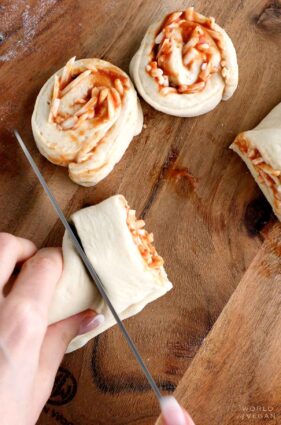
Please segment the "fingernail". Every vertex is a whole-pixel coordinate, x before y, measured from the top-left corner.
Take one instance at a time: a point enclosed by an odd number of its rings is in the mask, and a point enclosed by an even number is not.
[[[89,317],[85,317],[82,321],[80,325],[79,331],[78,333],[79,335],[84,334],[93,330],[100,326],[103,322],[104,323],[105,318],[104,315],[100,314],[99,314],[94,317],[90,318]]]
[[[168,397],[163,397],[160,404],[163,417],[164,418],[167,425],[194,425],[193,421],[189,421],[184,413],[183,409],[181,407],[175,398],[171,396],[166,396]]]

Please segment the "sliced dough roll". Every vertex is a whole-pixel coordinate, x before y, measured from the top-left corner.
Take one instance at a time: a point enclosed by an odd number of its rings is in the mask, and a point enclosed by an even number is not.
[[[136,220],[135,211],[130,210],[124,196],[116,195],[96,205],[78,211],[71,217],[86,252],[102,281],[110,300],[122,319],[126,319],[142,310],[148,303],[163,295],[172,288],[163,266],[163,260],[157,253],[153,245],[153,235],[146,232],[143,220]],[[94,284],[90,279],[66,232],[63,242],[64,269],[56,290],[49,315],[49,324],[53,323],[89,308],[105,315],[105,322],[96,330],[75,338],[68,348],[68,353],[83,346],[92,338],[114,325],[115,321],[107,306],[104,302]]]
[[[83,186],[91,186],[96,184],[110,173],[116,164],[121,158],[134,136],[141,132],[143,121],[143,116],[136,92],[128,76],[122,70],[108,62],[98,59],[84,59],[76,61],[73,57],[68,63],[45,83],[37,98],[32,118],[32,128],[35,140],[39,150],[50,161],[55,164],[68,167],[70,179]]]
[[[184,11],[171,13],[162,21],[151,25],[146,33],[139,49],[133,58],[130,65],[130,73],[141,96],[154,108],[165,113],[177,116],[190,117],[203,114],[213,109],[220,101],[229,99],[237,88],[238,80],[238,67],[235,49],[230,38],[222,28],[216,24],[214,18],[208,18],[194,11],[191,7]]]
[[[230,148],[240,155],[245,162],[256,181],[272,207],[277,217],[281,222],[281,102],[252,130],[241,133],[236,138]]]

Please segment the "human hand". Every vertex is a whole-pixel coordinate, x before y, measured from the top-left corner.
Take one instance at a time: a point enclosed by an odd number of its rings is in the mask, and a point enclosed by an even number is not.
[[[57,283],[60,277],[63,267],[61,250],[57,248],[46,248],[38,251],[32,242],[6,233],[0,233],[0,407],[1,425],[32,425],[36,423],[41,411],[51,392],[57,370],[69,343],[77,335],[90,331],[102,323],[104,318],[92,311],[83,312],[48,327],[48,310]],[[15,266],[23,264],[17,277],[13,275]]]
[[[192,419],[188,413],[180,406],[175,398],[171,396],[163,397],[161,403],[162,419],[162,423],[160,419],[160,424],[167,425],[195,425]]]

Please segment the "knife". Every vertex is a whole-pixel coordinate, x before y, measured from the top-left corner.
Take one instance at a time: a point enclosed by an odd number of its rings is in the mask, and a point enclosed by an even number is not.
[[[110,301],[101,280],[86,254],[82,246],[64,215],[60,207],[33,159],[17,130],[13,130],[18,142],[31,166],[38,179],[46,193],[52,205],[73,243],[76,250],[84,264],[102,297],[109,308],[117,323],[130,349],[134,355],[146,378],[160,404],[164,400],[159,389],[151,374],[145,364],[135,344],[126,329],[118,314]]]

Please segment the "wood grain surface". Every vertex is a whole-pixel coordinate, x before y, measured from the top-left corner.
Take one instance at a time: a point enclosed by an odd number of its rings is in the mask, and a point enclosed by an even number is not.
[[[212,330],[202,345],[194,360],[176,390],[176,396],[190,411],[197,425],[210,424],[239,425],[245,423],[252,425],[262,423],[273,425],[281,423],[281,370],[280,366],[281,352],[281,264],[280,260],[281,248],[281,227],[279,223],[275,227],[243,277],[237,288],[218,319]]]
[[[157,248],[166,261],[166,268],[175,288],[171,293],[146,308],[142,313],[126,322],[130,332],[163,392],[168,394],[174,390],[257,252],[275,220],[268,206],[244,165],[228,147],[238,132],[254,127],[281,99],[281,58],[280,51],[281,33],[280,2],[260,0],[226,0],[196,1],[198,12],[214,16],[230,35],[237,50],[240,74],[239,86],[233,97],[206,115],[190,119],[176,118],[158,112],[142,101],[145,118],[145,127],[140,136],[134,139],[124,157],[109,176],[95,188],[81,188],[69,180],[65,169],[49,164],[37,151],[32,136],[30,121],[35,99],[44,82],[71,57],[97,57],[111,61],[127,71],[130,59],[137,48],[149,24],[171,11],[188,7],[195,2],[174,0],[102,0],[50,0],[32,1],[1,1],[0,12],[0,141],[0,231],[8,231],[32,239],[40,246],[61,245],[63,230],[41,188],[18,148],[12,133],[14,126],[19,129],[50,186],[67,216],[79,208],[98,202],[115,193],[122,193],[147,223],[147,228],[154,232]],[[90,343],[84,348],[66,357],[56,383],[55,390],[38,423],[42,425],[60,424],[87,425],[152,425],[159,413],[157,404],[139,368],[126,346],[118,329],[114,328]],[[230,423],[224,406],[221,410],[220,424]],[[194,403],[191,411],[203,423]],[[197,184],[191,185],[188,172],[196,178]],[[211,425],[219,423],[215,420],[206,422]],[[251,378],[254,383],[256,378],[253,372]],[[206,402],[211,394],[205,394]],[[204,404],[203,395],[199,407]]]

